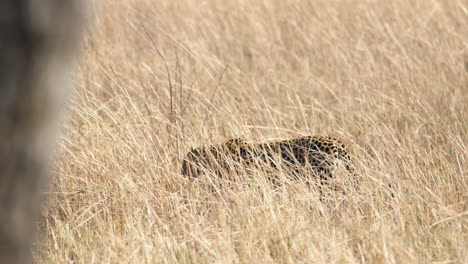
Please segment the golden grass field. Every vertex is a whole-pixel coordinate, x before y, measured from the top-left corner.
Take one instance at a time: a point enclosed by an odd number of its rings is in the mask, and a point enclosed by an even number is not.
[[[308,0],[285,1],[229,0],[141,0],[115,1],[107,0],[90,7],[92,17],[74,76],[76,88],[58,152],[47,203],[43,208],[44,219],[40,224],[41,238],[35,251],[35,260],[42,263],[468,263],[468,18],[468,3],[463,0]],[[358,173],[360,190],[328,195],[330,199],[321,200],[317,191],[300,181],[290,182],[275,189],[260,170],[236,176],[249,182],[220,186],[206,177],[192,182],[180,175],[181,160],[191,147],[222,142],[232,137],[243,137],[252,142],[292,138],[306,135],[330,135],[341,139],[349,148]]]

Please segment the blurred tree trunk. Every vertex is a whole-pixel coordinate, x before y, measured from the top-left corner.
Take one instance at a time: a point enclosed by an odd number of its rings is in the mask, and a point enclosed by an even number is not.
[[[37,219],[40,207],[40,192],[47,183],[47,169],[56,141],[61,110],[70,85],[69,74],[74,53],[78,46],[83,15],[82,0],[1,0],[0,5],[0,263],[27,263],[31,261],[31,246],[34,239],[34,223]]]

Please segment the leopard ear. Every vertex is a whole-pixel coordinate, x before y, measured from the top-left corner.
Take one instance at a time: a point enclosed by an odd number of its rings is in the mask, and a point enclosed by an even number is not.
[[[192,155],[197,155],[197,148],[191,147],[189,153],[188,151],[189,155],[194,156]]]

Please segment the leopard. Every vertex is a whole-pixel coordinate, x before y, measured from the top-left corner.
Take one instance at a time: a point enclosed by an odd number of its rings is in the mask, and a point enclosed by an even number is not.
[[[265,167],[262,165],[275,169],[283,169],[291,179],[300,179],[304,172],[310,176],[316,176],[321,184],[336,179],[336,172],[341,163],[350,175],[355,176],[355,170],[348,150],[344,143],[334,137],[326,136],[303,136],[298,138],[252,143],[248,143],[247,140],[241,137],[229,139],[223,143],[214,145],[204,145],[190,150],[183,161],[181,171],[182,176],[192,179],[198,178],[201,174],[208,174],[221,178],[240,168],[252,167],[258,165]]]
[[[186,155],[182,163],[181,173],[183,177],[187,177],[193,180],[202,174],[210,173],[222,179],[227,172],[232,170],[234,165],[243,161],[246,157],[246,151],[250,146],[244,138],[239,137],[237,138],[232,138],[223,143],[214,145],[203,145],[196,148],[192,148]]]

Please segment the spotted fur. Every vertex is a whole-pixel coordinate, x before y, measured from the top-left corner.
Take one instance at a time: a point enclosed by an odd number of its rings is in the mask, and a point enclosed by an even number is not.
[[[336,170],[341,162],[350,174],[354,174],[354,169],[347,149],[343,143],[335,138],[322,136],[307,136],[289,140],[274,141],[259,143],[248,143],[244,138],[235,138],[218,145],[202,146],[191,150],[186,156],[182,165],[182,175],[191,178],[195,178],[202,174],[211,174],[222,178],[226,174],[238,167],[250,167],[255,164],[265,164],[270,167],[279,169],[284,168],[293,178],[297,178],[305,169],[309,171],[311,175],[318,176],[323,180],[327,180],[334,179]]]

